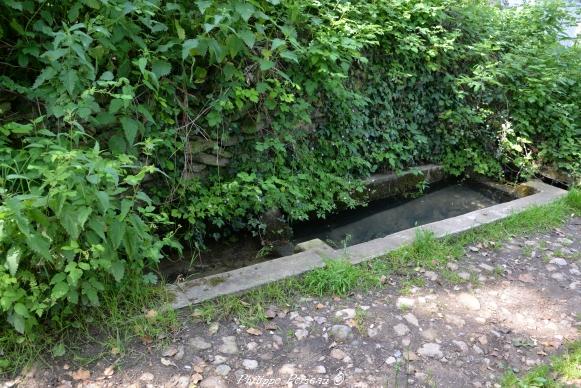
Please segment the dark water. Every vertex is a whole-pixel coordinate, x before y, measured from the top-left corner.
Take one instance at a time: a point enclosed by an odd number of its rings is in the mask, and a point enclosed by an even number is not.
[[[511,199],[502,196],[495,192],[490,191],[475,183],[447,183],[435,187],[420,197],[413,199],[387,199],[373,202],[366,207],[345,211],[318,222],[303,223],[293,226],[295,243],[306,241],[311,239],[318,238],[336,248],[353,245],[389,235],[399,231],[456,216],[497,204]]]

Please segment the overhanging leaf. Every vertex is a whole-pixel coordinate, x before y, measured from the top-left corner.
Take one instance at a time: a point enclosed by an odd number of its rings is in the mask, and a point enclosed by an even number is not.
[[[247,2],[241,2],[241,3],[236,4],[235,9],[240,16],[241,16],[243,20],[247,22],[254,13],[255,9],[253,5]]]
[[[77,72],[74,70],[70,69],[65,71],[65,72],[61,74],[60,79],[65,87],[68,93],[72,96],[75,90],[77,82],[79,81],[78,78]]]
[[[159,78],[167,75],[170,74],[171,70],[171,64],[165,61],[154,61],[152,65],[152,72]]]
[[[6,263],[5,265],[11,275],[13,276],[16,274],[19,264],[22,253],[21,249],[17,246],[13,246],[8,250],[6,258]]]
[[[249,30],[238,31],[238,36],[242,39],[249,49],[252,49],[255,43],[255,34]]]
[[[120,119],[120,120],[127,142],[131,145],[133,145],[138,131],[139,126],[139,122],[131,118],[127,117],[124,117]]]

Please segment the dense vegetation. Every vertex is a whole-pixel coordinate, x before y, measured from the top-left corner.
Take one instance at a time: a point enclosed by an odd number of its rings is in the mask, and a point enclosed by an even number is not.
[[[128,279],[155,282],[153,270],[166,249],[179,249],[178,240],[201,246],[206,238],[220,238],[237,229],[263,233],[262,213],[276,208],[290,221],[330,213],[338,204],[353,205],[362,178],[378,170],[399,170],[425,162],[439,162],[455,175],[471,171],[497,177],[531,176],[542,163],[579,175],[581,156],[581,47],[560,45],[560,30],[567,22],[567,13],[555,2],[513,9],[493,7],[486,1],[416,0],[353,1],[265,0],[177,1],[145,0],[0,0],[0,198],[0,313],[18,333],[26,332],[49,317],[56,321],[72,314],[76,307],[97,305],[104,290],[122,286]]]

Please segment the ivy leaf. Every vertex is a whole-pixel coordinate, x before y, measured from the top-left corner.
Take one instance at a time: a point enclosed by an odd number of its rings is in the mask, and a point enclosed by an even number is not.
[[[26,242],[29,248],[40,255],[47,260],[51,260],[51,257],[49,249],[50,247],[50,242],[44,237],[37,233],[32,233],[27,236]]]
[[[154,61],[152,65],[152,72],[159,78],[167,75],[170,74],[171,70],[171,64],[165,61]]]
[[[52,300],[57,300],[62,298],[68,294],[69,290],[69,285],[65,282],[58,282],[60,283],[56,283],[52,290],[51,295]]]
[[[72,96],[74,92],[78,79],[77,72],[74,70],[70,69],[65,71],[65,72],[61,74],[60,79],[65,87],[68,93]]]
[[[208,124],[209,126],[214,127],[218,125],[222,120],[222,118],[219,112],[215,111],[211,111],[207,116]]]
[[[240,15],[245,22],[247,22],[254,13],[255,9],[253,5],[246,2],[241,2],[243,3],[238,3],[235,7],[236,12]]]
[[[209,44],[209,49],[211,54],[213,55],[214,59],[217,63],[221,63],[224,60],[226,53],[224,49],[220,43],[215,39],[210,39]]]
[[[175,25],[177,34],[179,39],[183,41],[185,38],[185,31],[181,26],[178,20],[175,20]]]
[[[202,15],[206,13],[204,12],[211,6],[212,2],[213,1],[203,0],[205,1],[199,0],[201,1],[197,1],[196,3]]]
[[[29,317],[29,312],[27,307],[22,303],[16,303],[13,308],[16,313],[21,316],[25,318]]]
[[[186,59],[188,56],[193,55],[192,50],[198,47],[200,43],[198,39],[188,39],[183,43],[182,48],[182,60]]]
[[[260,70],[262,71],[266,71],[274,67],[275,63],[269,60],[261,58],[259,58],[258,61],[260,65]]]
[[[51,80],[57,74],[56,70],[52,67],[46,67],[46,68],[42,70],[42,71],[36,79],[31,89],[35,89],[39,87],[47,81]]]
[[[281,39],[276,38],[272,40],[271,45],[271,50],[273,51],[280,47],[285,45],[286,43],[285,41]]]
[[[16,274],[19,264],[22,252],[20,248],[16,246],[13,246],[8,250],[6,258],[6,263],[5,265],[8,270],[13,277]]]
[[[248,47],[250,49],[252,49],[255,43],[255,34],[249,30],[242,30],[244,31],[239,31],[237,34],[244,42]]]
[[[118,249],[121,243],[123,237],[125,233],[125,224],[115,219],[111,222],[110,227],[109,233],[108,233],[113,249]]]
[[[122,221],[124,220],[131,209],[131,208],[133,205],[133,201],[127,199],[123,199],[121,203],[121,210],[119,216],[119,220]]]
[[[59,219],[62,225],[73,240],[77,240],[89,216],[92,212],[92,209],[90,207],[82,206],[77,208],[71,205],[68,205],[64,207]]]
[[[139,122],[131,118],[127,117],[123,117],[120,119],[123,130],[128,143],[133,146],[138,130],[139,126]]]
[[[18,314],[10,314],[7,319],[8,322],[14,327],[16,331],[22,334],[24,334],[25,328],[25,322],[23,317]]]
[[[97,293],[97,291],[90,283],[84,282],[82,288],[82,293],[86,296],[90,303],[91,304],[95,306],[99,305],[99,301]]]
[[[298,58],[294,52],[292,51],[284,51],[280,53],[280,55],[281,57],[292,61],[296,63],[298,63]]]
[[[100,80],[107,81],[112,81],[114,78],[114,76],[112,72],[110,71],[106,71],[101,75]]]
[[[117,260],[112,263],[110,270],[111,273],[117,282],[119,282],[123,279],[125,270],[125,264],[122,260]]]
[[[110,200],[109,195],[107,192],[103,191],[98,191],[97,193],[96,191],[96,196],[99,202],[99,204],[101,208],[102,213],[105,214],[110,207]]]

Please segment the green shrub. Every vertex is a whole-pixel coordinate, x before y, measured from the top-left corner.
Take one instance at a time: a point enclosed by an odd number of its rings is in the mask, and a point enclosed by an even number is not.
[[[34,131],[32,125],[23,126],[7,125],[0,128],[0,181],[3,187],[0,192],[0,309],[2,320],[6,320],[20,333],[29,332],[34,326],[48,318],[61,319],[73,313],[76,305],[90,306],[99,305],[99,295],[107,288],[114,288],[130,277],[138,277],[150,282],[156,280],[153,274],[142,275],[143,269],[156,264],[161,257],[160,251],[165,242],[156,237],[153,225],[165,222],[165,216],[156,214],[149,197],[138,188],[145,175],[156,171],[150,166],[138,167],[134,157],[123,155],[109,157],[99,149],[98,143],[91,149],[76,148],[69,135],[57,135],[45,130]]]

